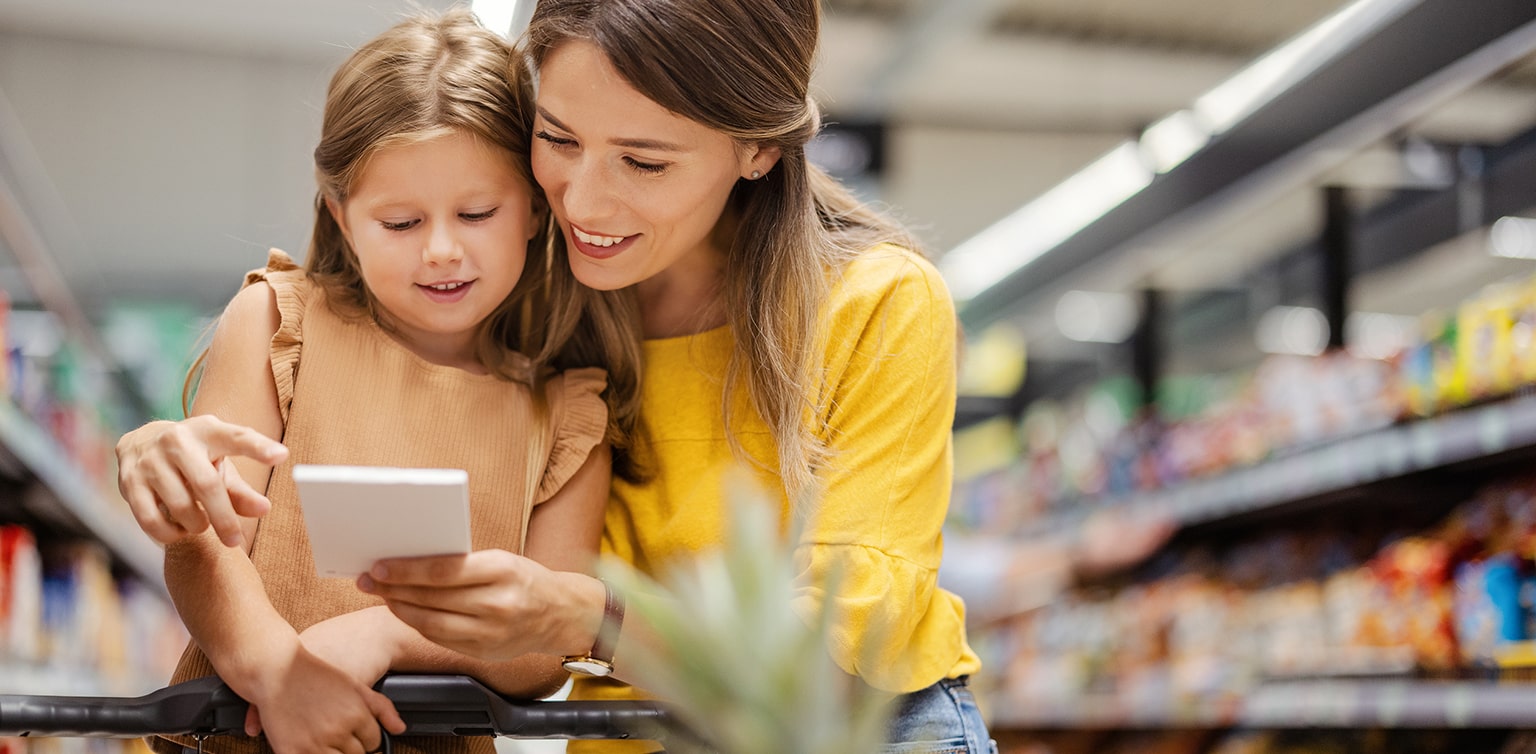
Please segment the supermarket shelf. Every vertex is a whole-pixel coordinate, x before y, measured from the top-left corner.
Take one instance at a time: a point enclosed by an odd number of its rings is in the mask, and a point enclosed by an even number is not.
[[[152,691],[165,685],[165,679],[131,674],[120,677],[108,677],[93,669],[18,662],[0,661],[0,694],[58,695],[71,696],[138,696]]]
[[[1058,534],[1077,527],[1090,511],[1107,509],[1156,514],[1185,526],[1219,521],[1325,496],[1521,450],[1536,449],[1536,396],[1524,396],[1422,420],[1383,428],[1298,451],[1250,467],[1233,470],[1216,477],[1184,483],[1168,489],[1117,498],[1108,498],[1051,516],[1026,529],[1025,536]]]
[[[1469,682],[1361,682],[1308,681],[1262,686],[1245,704],[1240,723],[1249,727],[1511,728],[1536,728],[1536,683],[1493,684]]]
[[[999,710],[993,726],[1000,729],[1159,729],[1236,727],[1262,729],[1332,728],[1343,729],[1368,728],[1507,728],[1536,729],[1536,683],[1504,683],[1408,681],[1329,681],[1321,680],[1265,684],[1243,699],[1173,705],[1161,696],[1156,704],[1138,706],[1113,697],[1089,697],[1044,709]]]
[[[126,506],[108,501],[84,478],[59,445],[31,420],[8,402],[0,401],[0,445],[10,452],[48,491],[64,512],[77,521],[92,536],[101,541],[116,558],[130,569],[144,582],[163,594],[167,594],[163,576],[161,551],[126,513]]]

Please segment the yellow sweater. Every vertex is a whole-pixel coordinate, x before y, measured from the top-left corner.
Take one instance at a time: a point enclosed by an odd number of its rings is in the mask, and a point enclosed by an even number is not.
[[[824,316],[816,371],[824,376],[826,440],[835,454],[830,467],[820,474],[825,492],[794,550],[801,583],[796,608],[804,615],[817,612],[826,595],[819,587],[833,571],[842,575],[829,649],[838,666],[880,689],[901,694],[979,670],[979,659],[966,642],[963,601],[935,585],[952,479],[951,431],[956,393],[956,319],[952,301],[937,271],[917,254],[893,247],[878,247],[852,262],[835,282]],[[607,511],[603,550],[651,574],[670,560],[720,545],[725,529],[723,478],[742,467],[730,449],[721,401],[724,372],[735,341],[728,327],[689,336],[645,341],[642,393],[643,439],[654,478],[639,486],[616,481]],[[766,424],[748,408],[744,387],[733,391],[733,429],[745,452],[771,470],[778,467],[775,446]],[[572,698],[623,698],[635,694],[629,687],[608,680],[579,678]],[[571,742],[570,753],[648,751],[632,742]],[[764,471],[765,488],[782,490],[776,471]],[[790,520],[789,502],[783,499],[783,521]]]

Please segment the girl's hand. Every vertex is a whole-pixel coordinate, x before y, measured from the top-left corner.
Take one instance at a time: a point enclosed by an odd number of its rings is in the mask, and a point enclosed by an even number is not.
[[[234,547],[244,544],[240,517],[257,518],[270,510],[270,502],[246,482],[227,459],[237,456],[248,457],[272,466],[287,458],[287,448],[253,429],[224,422],[208,415],[199,415],[178,422],[156,421],[125,434],[117,443],[118,487],[141,528],[159,543],[170,544],[213,527],[223,544]]]
[[[485,550],[463,555],[384,560],[357,580],[360,590],[382,597],[393,614],[433,642],[466,655],[493,662],[505,661],[527,653],[578,654],[590,647],[602,619],[603,585],[595,579],[579,574],[553,571],[533,560],[502,550]]]
[[[378,750],[383,742],[380,727],[393,734],[404,733],[405,724],[388,698],[353,678],[345,671],[322,660],[306,649],[300,649],[286,665],[278,668],[261,687],[271,692],[254,694],[246,723],[246,733],[253,736],[264,732],[276,754],[364,754]]]
[[[340,669],[364,686],[371,687],[392,667],[403,637],[391,635],[397,631],[409,631],[382,605],[339,615],[312,625],[298,636],[305,649],[320,659]]]

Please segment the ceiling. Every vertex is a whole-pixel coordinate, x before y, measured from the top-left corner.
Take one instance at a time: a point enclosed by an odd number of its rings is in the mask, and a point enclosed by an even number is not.
[[[266,0],[262,2],[151,0],[0,0],[0,150],[59,271],[89,310],[121,299],[183,299],[207,311],[228,298],[241,270],[257,265],[268,244],[302,250],[313,189],[307,161],[326,75],[351,47],[385,27],[409,5],[443,6],[443,0]],[[832,120],[884,124],[887,167],[864,187],[913,224],[937,255],[957,245],[1160,118],[1177,111],[1263,53],[1343,7],[1340,0],[828,0],[815,92]],[[1392,166],[1401,139],[1416,135],[1437,144],[1500,144],[1536,126],[1536,56],[1470,89],[1393,133],[1393,143],[1247,201],[1206,215],[1156,239],[1158,264],[1105,269],[1061,285],[1202,289],[1238,284],[1246,270],[1319,234],[1322,221],[1315,186],[1343,180],[1367,187]],[[1042,354],[1078,349],[1055,334],[1046,302],[1015,314]],[[1385,307],[1406,305],[1384,293],[1371,300]],[[19,286],[13,273],[0,279],[14,293]]]

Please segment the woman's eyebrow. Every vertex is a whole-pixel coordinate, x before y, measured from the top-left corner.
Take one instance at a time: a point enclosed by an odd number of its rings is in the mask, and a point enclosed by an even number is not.
[[[685,151],[684,147],[673,143],[654,139],[630,138],[618,138],[609,140],[610,144],[627,148],[669,152],[680,152]],[[562,131],[573,132],[571,128],[566,125],[542,106],[538,106],[537,111],[540,116]]]

